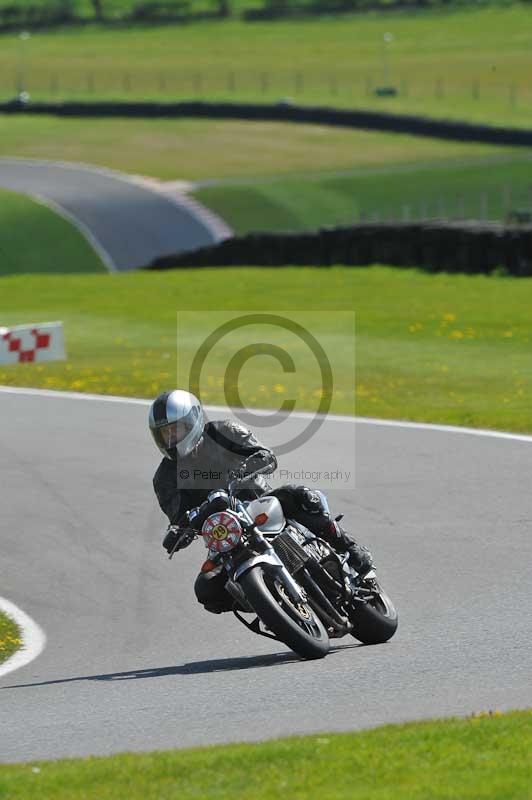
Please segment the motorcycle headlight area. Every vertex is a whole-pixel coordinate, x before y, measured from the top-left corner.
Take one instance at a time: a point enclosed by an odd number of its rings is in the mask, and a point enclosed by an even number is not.
[[[232,513],[226,511],[222,511],[210,515],[205,521],[201,531],[204,541],[205,546],[210,550],[217,553],[222,553],[227,552],[235,547],[241,539],[242,533],[242,527],[238,518]]]

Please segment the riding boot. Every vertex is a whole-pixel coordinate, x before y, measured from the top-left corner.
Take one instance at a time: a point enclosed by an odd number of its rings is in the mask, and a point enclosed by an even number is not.
[[[330,543],[338,553],[349,553],[348,563],[355,569],[357,573],[364,575],[374,568],[373,558],[370,551],[364,546],[359,544],[351,538],[342,526],[341,527],[337,521],[333,520],[328,522],[327,526],[321,531],[320,536]]]

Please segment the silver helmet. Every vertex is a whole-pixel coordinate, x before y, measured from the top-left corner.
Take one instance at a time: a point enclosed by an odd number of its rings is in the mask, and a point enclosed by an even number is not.
[[[150,431],[157,446],[164,456],[170,459],[174,459],[188,455],[200,441],[204,427],[204,417],[201,403],[195,395],[183,390],[173,390],[161,394],[152,403],[149,413],[149,423]]]

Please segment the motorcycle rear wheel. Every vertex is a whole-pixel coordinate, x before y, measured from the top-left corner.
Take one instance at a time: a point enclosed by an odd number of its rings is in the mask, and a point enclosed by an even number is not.
[[[306,660],[322,658],[329,652],[330,647],[328,635],[323,625],[312,609],[307,604],[295,605],[288,595],[281,582],[272,575],[264,572],[262,566],[256,566],[241,577],[239,581],[248,601],[264,625],[291,649]]]

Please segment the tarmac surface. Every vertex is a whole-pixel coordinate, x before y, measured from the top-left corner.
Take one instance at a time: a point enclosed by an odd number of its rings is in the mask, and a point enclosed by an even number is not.
[[[34,662],[0,679],[0,761],[5,762],[191,746],[316,732],[358,729],[390,722],[530,706],[532,519],[530,500],[532,442],[446,431],[331,418],[321,429],[340,466],[344,465],[347,433],[356,427],[356,490],[328,489],[332,508],[374,553],[381,581],[398,607],[400,622],[396,636],[386,645],[363,647],[350,637],[333,642],[332,652],[322,661],[302,662],[282,645],[252,635],[229,614],[215,617],[197,606],[192,589],[195,574],[206,555],[199,541],[169,562],[160,544],[165,521],[157,506],[150,482],[159,458],[147,432],[147,404],[20,393],[0,393],[0,484],[3,490],[1,592],[36,620],[46,633],[48,646]],[[307,452],[318,465],[325,451],[310,442]]]

